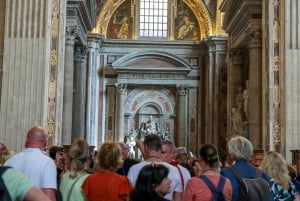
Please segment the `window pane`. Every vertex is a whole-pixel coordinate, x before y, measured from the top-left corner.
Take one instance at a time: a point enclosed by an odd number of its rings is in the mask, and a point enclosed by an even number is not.
[[[140,32],[139,30],[140,36],[147,37],[167,37],[168,27],[168,0],[140,0],[140,19],[139,24]]]

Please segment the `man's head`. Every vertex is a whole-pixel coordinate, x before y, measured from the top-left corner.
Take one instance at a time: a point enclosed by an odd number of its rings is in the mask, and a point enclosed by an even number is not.
[[[180,164],[182,163],[186,163],[187,161],[188,155],[185,147],[178,147],[176,150],[176,162]]]
[[[121,141],[117,143],[121,146],[122,150],[122,159],[124,160],[129,158],[129,156],[128,149],[129,151],[128,145],[123,142],[121,142]]]
[[[35,126],[28,131],[26,139],[25,146],[27,148],[37,148],[41,149],[45,151],[47,148],[47,140],[45,132],[43,128],[38,126]]]
[[[145,136],[144,141],[145,152],[150,151],[152,151],[161,152],[162,146],[162,142],[160,136],[156,134],[149,134]]]
[[[163,160],[164,161],[168,163],[172,162],[175,158],[175,154],[176,148],[174,142],[170,140],[165,140],[163,141],[162,142],[162,149],[161,156]]]

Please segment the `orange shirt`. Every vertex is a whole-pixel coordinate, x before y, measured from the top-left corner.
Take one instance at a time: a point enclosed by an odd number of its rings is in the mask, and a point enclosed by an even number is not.
[[[196,177],[192,177],[188,182],[183,196],[183,201],[211,201],[212,199],[212,193],[207,185],[200,178]],[[225,185],[224,183],[223,193],[227,201],[231,201],[232,199],[232,189],[230,181],[226,177]],[[217,186],[220,178],[220,174],[208,172],[203,175],[207,176],[214,185]]]
[[[82,186],[82,188],[84,193],[87,197],[89,201],[126,201],[129,195],[133,188],[129,181],[127,177],[123,176],[111,171],[99,171],[87,177]]]

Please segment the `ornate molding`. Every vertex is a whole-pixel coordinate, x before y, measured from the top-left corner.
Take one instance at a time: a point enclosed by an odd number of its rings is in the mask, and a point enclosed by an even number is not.
[[[279,7],[280,5],[278,0],[273,0],[273,9],[270,9],[274,11],[273,18],[273,34],[271,35],[273,43],[272,45],[273,47],[272,58],[273,72],[269,74],[274,76],[273,77],[273,105],[272,103],[274,115],[273,120],[274,124],[272,133],[273,137],[273,143],[275,146],[276,151],[280,151],[281,135],[281,124],[280,120],[281,114],[281,102],[280,95],[281,97],[280,90],[280,82],[281,78],[280,67],[281,69],[280,62],[280,57],[279,53],[280,49],[280,42],[279,38],[280,28],[280,23],[279,19],[280,19]]]
[[[49,70],[48,94],[47,119],[47,129],[48,133],[47,134],[49,146],[53,145],[55,140],[56,121],[57,103],[57,77],[58,69],[59,47],[60,39],[59,35],[60,25],[60,18],[59,18],[61,10],[61,0],[53,0],[52,3],[51,13],[50,36],[52,42],[50,44],[50,51]]]

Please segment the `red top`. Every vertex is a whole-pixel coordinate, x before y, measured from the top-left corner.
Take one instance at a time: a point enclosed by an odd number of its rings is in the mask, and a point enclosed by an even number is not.
[[[183,201],[211,201],[212,199],[212,193],[207,185],[200,178],[196,177],[192,177],[188,182],[183,196]],[[232,189],[230,181],[226,177],[225,185],[224,183],[223,193],[227,201],[231,201],[232,199]],[[203,175],[207,176],[214,185],[217,186],[220,178],[220,174],[219,173],[207,172]]]
[[[132,190],[133,189],[127,177],[123,176],[111,171],[100,171],[95,173],[88,176],[82,185],[82,188],[84,193],[87,197],[89,201],[127,201],[129,194]]]

